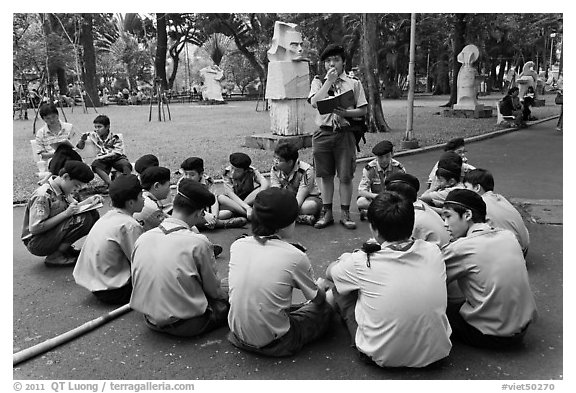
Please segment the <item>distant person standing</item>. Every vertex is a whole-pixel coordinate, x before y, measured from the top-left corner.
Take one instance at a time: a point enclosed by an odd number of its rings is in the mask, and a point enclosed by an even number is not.
[[[340,222],[346,229],[356,229],[356,223],[350,218],[350,206],[353,189],[352,180],[355,172],[356,150],[356,144],[349,120],[366,115],[368,105],[362,85],[359,80],[349,77],[344,70],[346,56],[343,46],[331,44],[322,52],[320,60],[324,63],[326,71],[325,77],[321,78],[317,76],[313,79],[309,96],[309,101],[315,109],[318,101],[350,90],[354,92],[355,105],[348,108],[335,108],[332,113],[316,115],[316,124],[319,128],[314,132],[312,144],[316,174],[321,180],[319,185],[323,205],[320,218],[314,226],[319,229],[326,227],[334,223],[333,212],[334,176],[338,175],[340,183],[339,188],[340,200],[342,213]]]

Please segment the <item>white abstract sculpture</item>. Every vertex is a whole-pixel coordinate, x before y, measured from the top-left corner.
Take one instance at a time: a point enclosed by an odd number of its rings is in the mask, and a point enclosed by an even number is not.
[[[310,88],[308,59],[303,56],[302,39],[301,33],[296,30],[296,24],[276,21],[273,35],[271,48],[267,51],[269,62],[265,98],[270,100],[271,132],[275,135],[299,135],[304,133],[304,116],[307,96]]]
[[[204,83],[202,87],[202,96],[203,100],[224,101],[222,94],[222,80],[224,79],[224,75],[222,70],[219,66],[215,65],[211,65],[204,68],[199,71],[203,79]]]
[[[456,110],[479,110],[483,109],[483,105],[477,103],[477,91],[476,82],[477,70],[472,65],[479,58],[479,49],[474,45],[471,44],[464,47],[457,57],[458,62],[462,63],[462,66],[459,71],[457,79],[457,102],[452,108]]]

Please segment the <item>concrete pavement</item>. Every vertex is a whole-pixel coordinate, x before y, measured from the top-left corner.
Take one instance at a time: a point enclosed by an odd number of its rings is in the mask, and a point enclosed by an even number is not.
[[[515,351],[495,352],[470,348],[456,342],[449,358],[433,369],[379,369],[359,362],[349,344],[348,334],[342,324],[337,323],[325,339],[306,347],[298,356],[280,359],[272,359],[241,352],[226,341],[226,328],[195,339],[178,339],[154,333],[145,327],[141,315],[133,311],[88,334],[18,366],[13,369],[13,379],[304,379],[543,379],[563,379],[563,262],[563,225],[540,224],[526,216],[531,238],[531,245],[527,260],[531,282],[539,309],[539,320],[529,328],[523,347]],[[24,208],[13,208],[13,330],[13,352],[19,351],[74,328],[113,309],[96,302],[91,294],[74,283],[71,269],[46,269],[41,258],[30,255],[19,240]],[[531,201],[562,201],[562,134],[555,132],[555,121],[548,121],[531,127],[467,145],[471,165],[491,170],[495,177],[496,191],[509,197],[523,200],[530,206]],[[321,230],[303,226],[297,227],[296,240],[305,245],[317,276],[323,276],[327,265],[342,253],[357,247],[369,237],[368,224],[358,220],[358,230],[349,231],[338,225]],[[424,185],[429,172],[442,152],[438,150],[398,158]],[[229,255],[228,247],[236,236],[250,229],[236,229],[209,233],[209,237],[224,247],[224,253],[217,260],[219,273],[226,274]],[[354,184],[359,181],[362,165],[358,165]],[[340,205],[337,196],[334,205]]]

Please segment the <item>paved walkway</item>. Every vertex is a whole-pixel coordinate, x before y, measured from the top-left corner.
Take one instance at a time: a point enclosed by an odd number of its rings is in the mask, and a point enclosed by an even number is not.
[[[305,348],[298,356],[282,359],[265,358],[238,351],[225,340],[226,328],[196,339],[182,340],[157,334],[147,329],[138,313],[132,312],[74,341],[16,367],[13,372],[14,379],[386,379],[563,379],[563,264],[563,226],[538,224],[536,220],[527,220],[532,242],[527,259],[532,286],[538,303],[540,318],[529,330],[523,349],[506,352],[491,352],[471,348],[455,343],[451,355],[442,365],[432,370],[385,370],[361,364],[349,346],[349,339],[343,325],[337,324],[326,338]],[[28,254],[19,239],[24,208],[13,208],[13,307],[13,351],[19,351],[76,327],[113,309],[97,303],[89,293],[75,284],[70,270],[46,269],[39,258]],[[555,121],[548,121],[529,128],[468,145],[468,156],[471,164],[491,170],[495,175],[496,191],[510,197],[526,200],[562,201],[562,134],[555,132]],[[305,226],[299,227],[295,239],[305,245],[317,275],[322,276],[328,264],[345,251],[358,247],[369,235],[367,223],[358,221],[358,230],[349,231],[338,225],[321,230]],[[442,151],[435,151],[397,158],[423,183]],[[248,230],[237,229],[210,233],[212,240],[223,245],[225,250],[218,260],[218,271],[226,275],[229,255],[228,247],[237,235]],[[356,185],[363,165],[358,165]]]

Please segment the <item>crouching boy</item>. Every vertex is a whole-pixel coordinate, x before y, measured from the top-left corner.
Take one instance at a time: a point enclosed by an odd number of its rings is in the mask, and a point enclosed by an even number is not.
[[[227,296],[216,274],[216,265],[212,243],[203,235],[190,230],[203,219],[204,209],[214,203],[215,197],[202,185],[189,179],[182,179],[178,184],[173,203],[173,213],[157,227],[145,233],[137,240],[134,251],[132,265],[133,288],[130,304],[133,309],[144,314],[146,325],[153,330],[176,336],[196,336],[225,325],[229,307]]]
[[[130,267],[131,256],[135,241],[143,232],[142,226],[133,218],[133,214],[142,210],[144,203],[141,185],[136,175],[120,175],[111,183],[109,191],[113,209],[107,212],[93,227],[87,237],[78,259],[78,263],[75,268],[73,274],[76,283],[91,291],[100,301],[110,304],[125,304],[129,301],[132,288],[131,282]]]
[[[299,209],[296,199],[290,191],[274,187],[260,192],[255,198],[252,216],[252,231],[254,236],[241,238],[232,244],[229,273],[230,301],[231,306],[228,321],[231,332],[227,338],[234,345],[245,350],[269,356],[289,356],[298,352],[304,345],[321,337],[328,329],[332,313],[332,307],[325,302],[325,291],[315,285],[311,264],[305,253],[285,240],[293,234],[295,222]],[[309,301],[298,308],[292,306],[292,293],[294,288],[300,289]]]
[[[530,286],[524,258],[519,244],[511,231],[491,228],[485,221],[486,211],[486,204],[478,194],[470,190],[458,189],[450,192],[444,201],[443,216],[453,241],[443,248],[448,282],[456,280],[465,297],[464,303],[452,305],[448,308],[448,314],[454,337],[472,346],[492,348],[504,348],[521,342],[529,325],[536,317],[536,305]]]
[[[372,362],[382,367],[423,367],[446,357],[451,349],[450,335],[451,331],[446,314],[447,300],[445,267],[440,250],[435,244],[419,239],[414,241],[410,238],[414,221],[414,204],[396,193],[385,191],[377,196],[369,206],[367,216],[372,234],[378,242],[372,250],[345,253],[327,268],[326,277],[334,283],[333,295],[336,311],[341,314],[362,360]]]
[[[79,209],[85,204],[93,202],[100,196],[94,196],[79,203],[70,195],[75,191],[93,179],[94,175],[89,166],[79,161],[68,161],[60,171],[58,176],[51,176],[46,183],[39,187],[32,195],[26,207],[23,224],[21,239],[31,254],[38,256],[47,256],[44,263],[48,266],[74,266],[79,252],[72,247],[73,243],[87,235],[99,217],[97,210],[93,210],[78,214]]]

